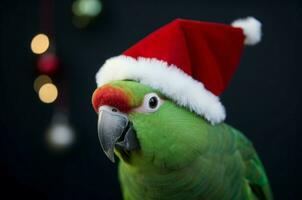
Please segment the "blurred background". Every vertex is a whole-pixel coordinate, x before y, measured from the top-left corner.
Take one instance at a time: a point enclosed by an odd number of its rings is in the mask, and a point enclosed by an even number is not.
[[[96,86],[94,75],[106,59],[119,54],[150,32],[176,18],[184,18],[225,23],[229,23],[238,18],[253,15],[263,23],[263,38],[261,43],[253,47],[246,47],[240,66],[228,89],[221,98],[227,110],[228,116],[226,122],[243,131],[254,144],[266,168],[276,199],[298,199],[301,181],[301,111],[301,59],[300,61],[302,5],[299,1],[242,1],[232,2],[213,0],[143,0],[67,0],[63,1],[55,0],[25,1],[1,1],[1,21],[0,118],[0,199],[14,199],[18,197],[36,199],[64,200],[91,199],[122,199],[117,177],[117,165],[110,162],[102,152],[97,136],[97,116],[91,105],[91,96]]]

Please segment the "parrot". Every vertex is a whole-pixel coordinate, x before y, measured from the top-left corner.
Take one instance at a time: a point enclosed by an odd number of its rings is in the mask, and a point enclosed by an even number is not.
[[[92,96],[92,104],[98,115],[98,135],[103,151],[111,161],[115,163],[115,155],[119,160],[118,173],[123,199],[128,200],[214,200],[272,200],[273,196],[264,167],[251,141],[238,130],[223,122],[216,124],[211,123],[183,106],[179,105],[158,90],[134,80],[114,80],[106,84],[96,88]]]

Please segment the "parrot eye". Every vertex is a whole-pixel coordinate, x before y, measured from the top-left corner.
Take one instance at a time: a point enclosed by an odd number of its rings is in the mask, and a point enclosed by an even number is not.
[[[152,96],[149,100],[148,104],[149,102],[149,106],[151,109],[155,109],[157,107],[158,103],[158,98],[156,96]]]
[[[153,112],[157,110],[159,109],[157,108],[159,108],[161,104],[161,100],[156,93],[150,93],[145,95],[144,100],[143,107],[145,108],[147,112]]]
[[[135,109],[136,112],[147,113],[154,112],[158,110],[161,105],[162,105],[163,101],[156,93],[150,93],[145,95],[144,100],[141,106]]]

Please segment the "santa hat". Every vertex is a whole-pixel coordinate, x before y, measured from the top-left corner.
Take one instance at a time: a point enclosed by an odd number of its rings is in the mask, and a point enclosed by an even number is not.
[[[203,117],[213,124],[221,122],[226,118],[225,110],[218,97],[226,88],[239,63],[244,44],[249,45],[253,45],[259,42],[261,38],[261,23],[253,17],[233,21],[232,26],[221,24],[179,19],[177,19],[155,31],[124,52],[119,56],[108,59],[96,75],[97,86],[99,87],[114,80],[134,80],[158,90],[178,104]]]

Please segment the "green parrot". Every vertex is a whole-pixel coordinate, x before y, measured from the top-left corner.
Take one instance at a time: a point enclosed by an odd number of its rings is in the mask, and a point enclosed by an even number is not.
[[[98,125],[98,135],[103,149],[108,158],[114,162],[114,153],[119,159],[119,178],[124,200],[149,200],[153,199],[172,200],[269,200],[273,198],[264,168],[251,142],[238,130],[224,123],[213,124],[183,106],[177,104],[158,90],[136,81],[126,80],[114,80],[96,89],[92,98],[93,105],[99,116]]]

